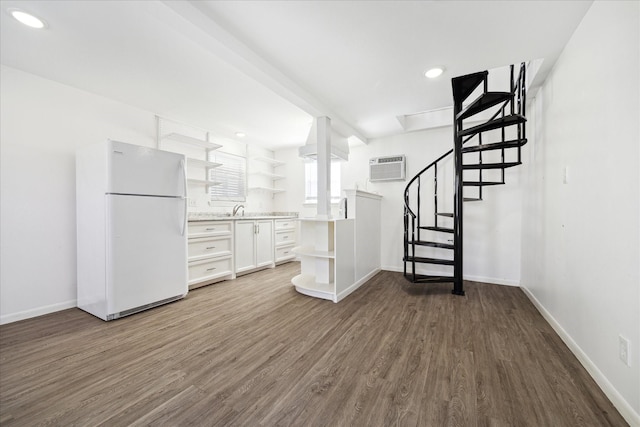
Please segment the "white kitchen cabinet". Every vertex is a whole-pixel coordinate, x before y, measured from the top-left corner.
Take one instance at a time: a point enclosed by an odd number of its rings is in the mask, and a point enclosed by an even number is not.
[[[255,242],[256,238],[255,221],[236,221],[235,228],[235,265],[236,273],[246,271],[255,268]]]
[[[270,267],[274,267],[274,251],[273,220],[237,220],[235,226],[235,270],[236,274],[240,274],[252,271],[259,268]]]
[[[274,254],[273,231],[273,220],[267,220],[265,221],[257,221],[256,231],[257,229],[256,249],[256,267],[273,266],[274,264]]]
[[[382,196],[359,190],[347,190],[344,191],[347,197],[348,217],[356,219],[355,232],[355,250],[357,255],[357,259],[355,267],[355,278],[356,282],[369,278],[372,272],[376,272],[380,270],[381,266],[381,229],[382,225],[381,212],[381,202]]]
[[[192,289],[235,277],[233,266],[233,221],[190,221],[188,225],[188,280],[189,288]]]
[[[296,242],[296,231],[297,221],[293,219],[278,219],[274,221],[275,249],[275,263],[281,263],[291,261],[295,258],[295,253],[293,252]]]

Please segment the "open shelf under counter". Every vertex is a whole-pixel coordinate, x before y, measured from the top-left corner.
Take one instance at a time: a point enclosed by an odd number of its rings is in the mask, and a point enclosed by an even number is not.
[[[301,274],[292,279],[292,283],[298,292],[310,296],[330,300],[336,303],[350,292],[349,288],[353,283],[353,274],[354,254],[353,247],[354,219],[299,218],[300,228],[300,245],[293,249],[300,259],[301,263]]]
[[[292,248],[292,251],[296,254],[302,256],[307,256],[317,258],[322,258],[335,259],[335,251],[323,251],[317,250],[313,247],[309,246],[300,246]]]
[[[171,140],[186,144],[192,145],[210,150],[216,150],[222,147],[222,145],[214,143],[201,139],[192,137],[178,133],[170,133],[163,136],[163,139]]]
[[[336,295],[334,283],[320,283],[316,282],[316,277],[313,275],[305,274],[301,274],[292,278],[292,282],[297,292],[306,295],[336,302]]]

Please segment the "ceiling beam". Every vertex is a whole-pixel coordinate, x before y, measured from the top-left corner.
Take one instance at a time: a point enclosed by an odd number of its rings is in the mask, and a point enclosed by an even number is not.
[[[355,137],[367,143],[368,139],[344,119],[329,108],[323,102],[281,71],[275,67],[220,25],[214,19],[199,2],[183,1],[162,1],[172,13],[164,13],[157,16],[172,28],[187,37],[241,72],[260,83],[313,117],[327,116],[331,118],[333,127],[337,132],[348,138]]]

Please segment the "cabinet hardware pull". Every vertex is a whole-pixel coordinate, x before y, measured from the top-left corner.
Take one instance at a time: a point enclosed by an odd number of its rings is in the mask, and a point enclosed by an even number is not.
[[[212,246],[210,247],[205,248],[208,250],[210,249],[214,249],[217,247],[214,246]]]
[[[210,268],[209,268],[205,271],[211,271],[217,269],[214,267]]]
[[[288,239],[288,236],[283,236],[283,239]]]
[[[216,228],[206,228],[206,231],[212,231],[216,230]]]
[[[285,251],[284,253],[285,255],[289,253],[289,251]]]

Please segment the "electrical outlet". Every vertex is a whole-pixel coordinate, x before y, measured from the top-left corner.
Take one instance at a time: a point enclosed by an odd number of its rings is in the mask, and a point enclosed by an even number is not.
[[[629,341],[625,338],[623,336],[619,335],[619,356],[621,360],[625,365],[629,366]]]
[[[190,207],[197,207],[197,201],[198,200],[189,198],[188,201],[189,208]]]

